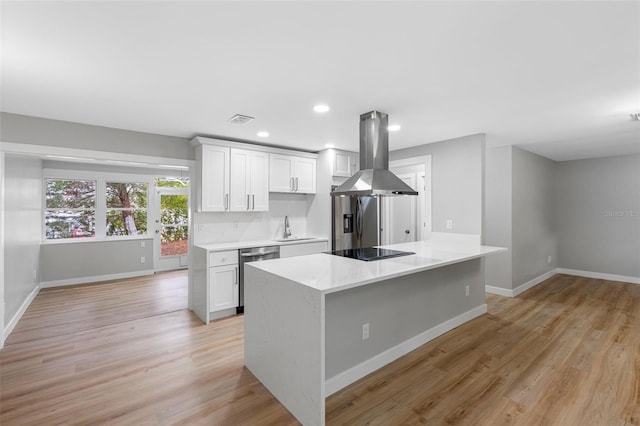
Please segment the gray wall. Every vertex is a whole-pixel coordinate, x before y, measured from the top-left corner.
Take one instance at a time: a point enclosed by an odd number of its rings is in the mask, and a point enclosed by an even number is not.
[[[7,113],[0,113],[0,139],[4,142],[41,145],[142,155],[191,160],[195,159],[195,151],[190,145],[188,139],[82,124],[27,116]]]
[[[486,259],[486,285],[508,290],[512,290],[556,268],[557,264],[557,231],[555,190],[556,180],[556,162],[516,147],[508,147],[487,148],[486,161],[486,195],[485,216],[486,244],[508,248],[509,252],[491,256]],[[547,262],[550,255],[552,262]]]
[[[325,304],[325,331],[326,365],[325,375],[328,379],[436,326],[457,316],[483,305],[485,301],[483,258],[405,276],[386,281],[326,295]],[[361,339],[362,324],[370,323],[370,338],[366,340]],[[470,285],[470,296],[465,296],[465,285]]]
[[[468,234],[483,234],[484,171],[485,141],[485,135],[479,134],[390,152],[390,161],[405,159],[428,155],[432,155],[432,232],[450,232]],[[453,220],[453,230],[446,230],[446,222],[449,219]]]
[[[486,154],[486,164],[485,213],[484,217],[485,223],[485,244],[495,246],[507,248],[507,252],[496,254],[485,258],[486,266],[486,285],[508,289],[512,289],[512,167],[512,146],[488,148]]]
[[[559,162],[557,168],[559,259],[559,266],[563,268],[633,277],[640,277],[640,156],[636,155]]]
[[[555,187],[555,177],[556,163],[551,160],[516,147],[514,147],[512,154],[512,244],[512,258],[513,284],[514,288],[557,268],[557,237]],[[548,256],[551,256],[551,263],[548,262]]]
[[[6,326],[32,291],[36,288],[38,280],[40,241],[41,239],[42,223],[41,207],[42,203],[42,167],[41,160],[32,158],[10,155],[6,155],[5,161],[4,204],[5,233],[4,238],[4,279],[5,285],[4,292],[6,307],[4,320]]]
[[[73,280],[117,274],[126,274],[153,269],[153,238],[139,240],[102,241],[90,242],[86,241],[77,242],[42,244],[40,254],[41,281],[45,284],[50,281]],[[143,264],[139,261],[143,255],[147,261]],[[145,241],[145,247],[141,247],[141,241]]]

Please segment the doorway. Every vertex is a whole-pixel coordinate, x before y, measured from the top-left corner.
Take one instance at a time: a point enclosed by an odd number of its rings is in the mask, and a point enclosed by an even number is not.
[[[382,207],[382,240],[383,244],[393,244],[413,241],[426,240],[431,230],[431,155],[390,162],[390,170],[411,187],[418,192],[418,197],[384,197]]]
[[[156,272],[188,268],[189,226],[189,194],[188,179],[156,178],[155,210],[154,215],[155,219],[154,242],[154,268]]]

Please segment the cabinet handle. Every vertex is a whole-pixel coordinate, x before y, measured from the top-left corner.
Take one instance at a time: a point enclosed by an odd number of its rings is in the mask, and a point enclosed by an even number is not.
[[[295,191],[297,192],[299,188],[299,180],[296,176],[295,181]]]
[[[229,194],[225,194],[225,210],[229,210]]]
[[[293,193],[294,189],[294,179],[292,176],[290,179],[290,189]]]
[[[250,210],[250,196],[251,195],[247,194],[247,210]]]
[[[252,194],[252,210],[255,210],[255,194]]]
[[[238,276],[239,272],[239,268],[237,267],[235,267],[235,283],[233,284],[238,285],[239,283],[239,278]]]

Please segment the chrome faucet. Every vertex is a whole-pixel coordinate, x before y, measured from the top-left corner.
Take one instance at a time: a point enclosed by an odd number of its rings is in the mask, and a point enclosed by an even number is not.
[[[291,232],[289,222],[288,216],[285,216],[284,221],[284,239],[285,239],[291,236]]]

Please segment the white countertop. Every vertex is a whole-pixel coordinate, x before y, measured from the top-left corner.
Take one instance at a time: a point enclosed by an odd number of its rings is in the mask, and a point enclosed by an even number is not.
[[[327,238],[314,238],[296,239],[296,237],[292,237],[287,241],[265,240],[259,240],[236,242],[205,244],[196,244],[195,247],[210,251],[217,251],[232,250],[257,247],[278,246],[296,244],[301,244],[317,242],[327,242]]]
[[[326,294],[340,291],[376,282],[445,266],[506,251],[504,248],[464,243],[445,243],[438,241],[421,241],[389,245],[379,247],[397,250],[415,252],[415,254],[406,256],[367,262],[324,253],[288,258],[275,259],[251,263],[247,265],[285,278],[320,291]]]

